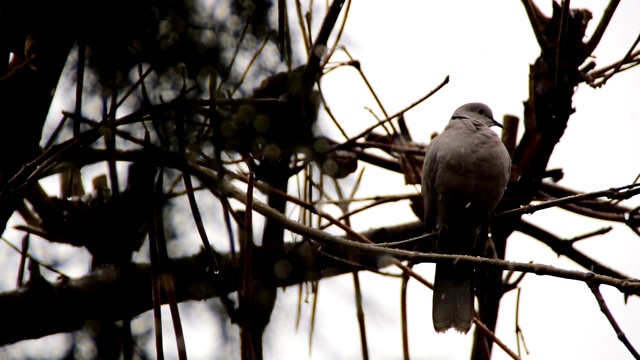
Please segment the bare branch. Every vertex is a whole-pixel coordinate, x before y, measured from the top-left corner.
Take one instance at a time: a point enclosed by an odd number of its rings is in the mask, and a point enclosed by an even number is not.
[[[604,275],[620,279],[625,279],[630,277],[617,271],[602,264],[596,260],[589,257],[573,247],[573,242],[569,241],[563,240],[550,233],[545,230],[523,220],[516,226],[516,230],[539,240],[548,246],[559,255],[565,256],[586,269]]]
[[[323,69],[326,65],[326,64],[330,59],[338,46],[347,21],[352,1],[351,0],[347,0],[347,4],[343,18],[342,22],[335,40],[334,46],[328,51],[324,59],[321,63],[319,67]]]
[[[576,256],[569,254],[568,256],[581,265],[596,272],[598,274],[579,272],[575,272],[533,264],[522,264],[506,261],[453,255],[431,254],[387,248],[348,240],[334,236],[314,228],[305,226],[272,209],[265,204],[254,199],[253,209],[264,216],[275,218],[282,223],[284,227],[293,232],[327,245],[348,251],[376,257],[387,257],[392,256],[402,260],[409,260],[414,259],[422,261],[439,263],[456,262],[470,266],[479,267],[489,266],[498,269],[535,273],[541,275],[551,275],[569,279],[607,284],[615,287],[626,293],[633,294],[640,294],[640,284],[629,280],[629,277],[603,266],[587,257],[585,261],[577,260]],[[192,164],[171,156],[165,156],[164,160],[169,162],[164,165],[173,167],[179,170],[186,166],[190,166],[190,173],[215,194],[220,195],[220,189],[224,189],[224,193],[246,205],[246,193],[233,185],[226,179],[220,180],[214,171],[198,165]],[[122,160],[133,161],[139,152],[119,152]],[[283,194],[287,199],[307,208],[309,204],[296,198]],[[522,222],[522,226],[517,226],[521,231],[532,232],[522,227],[529,224]],[[418,229],[422,227],[419,221],[410,224]],[[631,187],[626,187],[603,191],[605,193]],[[351,229],[340,224],[343,230],[350,232]],[[354,233],[358,238],[363,239],[362,234]],[[103,159],[106,154],[96,151]],[[566,248],[562,254],[568,254]],[[633,190],[629,190],[621,194],[628,193]],[[373,235],[367,233],[366,238]],[[259,181],[256,186],[261,187]]]
[[[607,306],[605,301],[601,294],[599,289],[599,285],[593,284],[589,284],[589,287],[597,301],[601,310],[609,322],[616,333],[618,338],[624,345],[629,351],[635,359],[640,359],[640,354],[633,346],[628,339],[626,335],[622,330]]]
[[[608,72],[599,82],[591,84],[594,88],[602,86],[612,77],[616,74],[620,72],[623,65],[627,64],[632,61],[635,57],[633,51],[636,47],[640,41],[640,32],[633,44],[625,55],[615,66],[612,71]]]
[[[527,349],[525,341],[523,332],[519,325],[520,299],[521,290],[519,287],[517,292],[516,309],[516,314],[515,318],[516,324],[515,323],[516,338],[518,350],[518,354],[520,355],[521,354],[520,347],[520,343],[522,343],[522,347],[523,347],[526,354],[528,355],[529,353],[528,349]]]
[[[27,233],[23,239],[23,248],[22,250],[8,240],[1,236],[0,239],[8,245],[14,250],[18,253],[22,254],[23,258],[28,258],[29,260],[34,262],[50,271],[51,271],[59,275],[61,278],[68,279],[69,277],[54,267],[36,258],[29,253],[24,251],[25,249],[25,239],[29,239],[28,238],[29,233]],[[20,260],[23,262],[25,260]]]
[[[327,48],[327,42],[343,6],[345,0],[334,0],[327,12],[320,30],[309,52],[307,65],[306,65],[302,76],[303,88],[304,93],[309,94],[312,87],[315,82],[317,77],[320,73],[320,61]]]
[[[341,148],[342,146],[346,146],[352,143],[365,136],[379,126],[394,119],[399,116],[403,114],[427,99],[437,92],[449,82],[449,75],[436,87],[427,94],[410,105],[404,109],[390,116],[383,120],[379,123],[368,128],[359,134],[353,137],[343,144],[336,147]]]
[[[590,39],[586,44],[585,49],[585,55],[591,55],[599,43],[616,9],[619,4],[620,0],[611,0],[608,5],[604,12],[602,17],[596,29]]]
[[[474,317],[473,320],[474,323],[481,331],[501,348],[513,359],[519,360],[521,358],[500,340],[496,336],[489,328],[476,317]]]
[[[400,246],[411,244],[415,244],[424,242],[425,240],[432,239],[437,239],[438,233],[426,234],[416,237],[404,240],[392,242],[375,243],[374,245],[377,246],[394,248]]]
[[[566,240],[568,242],[574,243],[578,241],[590,238],[594,236],[603,235],[610,232],[613,228],[610,226],[608,226],[588,233],[571,238]]]
[[[610,65],[594,71],[585,75],[585,79],[591,87],[597,88],[603,84],[600,82],[595,83],[595,79],[607,76],[613,72],[616,67],[618,63],[615,63]],[[632,68],[636,66],[640,65],[640,50],[634,51],[622,65],[617,73],[623,72]]]
[[[640,192],[640,184],[631,184],[625,186],[583,194],[573,195],[558,199],[546,201],[533,205],[526,206],[516,209],[505,211],[497,215],[498,217],[509,216],[513,216],[525,214],[531,214],[539,210],[545,209],[557,206],[574,203],[579,201],[595,199],[603,197],[611,199],[628,199],[639,194]]]
[[[533,2],[532,0],[521,0],[525,8],[537,41],[541,48],[549,48],[550,46],[548,39],[544,35],[543,30],[543,26],[542,21],[548,21],[539,9]]]
[[[340,221],[347,217],[354,215],[358,213],[377,206],[380,205],[392,202],[395,202],[403,200],[409,200],[412,195],[407,194],[407,195],[386,196],[376,200],[369,204],[363,206],[359,208],[346,212],[335,220]]]
[[[584,215],[599,219],[617,222],[628,222],[627,218],[633,209],[620,204],[622,199],[613,200],[615,201],[599,199],[581,201],[575,204],[561,205],[561,208]],[[548,198],[562,198],[568,196],[582,194],[575,190],[563,187],[555,183],[547,182],[542,182],[539,193]],[[635,181],[631,183],[637,183]]]
[[[571,16],[570,11],[570,0],[563,0],[561,4],[562,8],[561,16],[560,21],[560,25],[558,37],[555,48],[556,55],[555,60],[555,67],[554,84],[557,86],[559,82],[559,77],[561,73],[561,66],[559,65],[564,58],[565,58],[564,53],[566,45],[567,39],[567,34],[569,17]]]
[[[459,255],[448,255],[384,248],[367,243],[357,242],[339,238],[314,228],[305,226],[270,208],[265,204],[254,199],[253,210],[266,217],[276,219],[288,230],[319,242],[323,244],[332,246],[352,252],[377,257],[387,258],[397,265],[396,260],[409,260],[439,263],[455,263],[459,265],[477,268],[487,268],[518,271],[532,273],[539,275],[549,275],[567,279],[582,281],[592,283],[600,283],[615,287],[625,294],[631,294],[640,295],[640,281],[624,277],[616,278],[591,272],[584,272],[561,269],[546,265],[521,263],[501,260]],[[227,195],[246,205],[246,194],[222,178],[222,185]],[[211,176],[215,176],[209,170],[193,166],[193,175],[201,177],[204,184],[216,182],[211,180]],[[408,271],[413,276],[412,271],[404,266],[400,266],[404,271]],[[362,235],[355,233],[349,233],[362,239]]]

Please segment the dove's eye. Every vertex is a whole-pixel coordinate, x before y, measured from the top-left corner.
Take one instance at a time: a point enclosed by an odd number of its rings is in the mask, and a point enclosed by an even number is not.
[[[482,109],[478,109],[477,112],[478,114],[483,115],[485,114],[484,110]]]

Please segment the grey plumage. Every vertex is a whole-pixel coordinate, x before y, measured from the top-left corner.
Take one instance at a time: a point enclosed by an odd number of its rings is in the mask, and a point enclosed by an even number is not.
[[[425,231],[439,231],[437,249],[438,253],[451,254],[474,255],[475,249],[483,247],[488,233],[488,224],[490,215],[502,197],[510,176],[510,156],[496,133],[490,130],[491,126],[502,126],[492,118],[492,113],[489,107],[480,103],[469,103],[458,108],[443,132],[432,140],[426,151],[422,175],[422,191],[425,208]],[[436,331],[442,332],[452,328],[465,334],[470,328],[473,317],[474,301],[474,271],[460,266],[443,264],[437,264],[434,285],[433,308],[433,323]]]

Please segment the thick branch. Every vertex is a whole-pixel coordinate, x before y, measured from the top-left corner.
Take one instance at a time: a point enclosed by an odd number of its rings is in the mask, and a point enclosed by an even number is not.
[[[128,316],[132,317],[152,309],[151,269],[149,264],[132,264],[129,268],[103,267],[81,278],[50,285],[40,278],[36,284],[10,292],[0,294],[0,316],[4,327],[12,330],[0,332],[0,345],[62,332],[74,331],[81,328],[90,320],[113,322]],[[203,252],[191,257],[175,259],[168,265],[175,281],[175,294],[177,301],[200,300],[223,296],[238,289],[237,270],[233,265],[230,256],[219,256],[220,274],[212,274],[210,262]],[[318,254],[314,245],[308,242],[288,247],[293,250],[288,258],[293,268],[292,275],[286,279],[280,279],[277,285],[281,287],[329,276],[337,275],[350,271],[350,266]],[[370,267],[376,267],[376,263],[372,261],[365,264]],[[164,304],[167,298],[162,298]]]
[[[51,285],[40,279],[39,286],[31,286],[11,292],[0,294],[0,316],[3,320],[3,326],[12,331],[3,331],[0,335],[0,345],[57,333],[78,330],[89,320],[116,321],[128,316],[135,316],[152,308],[150,265],[137,263],[124,271],[114,267],[103,267],[81,278]],[[235,273],[226,262],[220,275],[214,276],[206,271],[210,262],[201,254],[190,258],[184,258],[172,261],[171,268],[175,281],[175,291],[178,301],[193,300],[201,300],[226,294],[236,287]]]

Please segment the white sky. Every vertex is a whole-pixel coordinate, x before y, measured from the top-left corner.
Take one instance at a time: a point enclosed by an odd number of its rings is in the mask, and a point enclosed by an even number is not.
[[[481,101],[490,105],[498,121],[506,113],[522,116],[522,101],[527,99],[528,69],[538,56],[539,50],[520,1],[387,1],[354,1],[342,42],[359,62],[389,114],[397,112],[427,93],[449,75],[451,82],[436,95],[405,115],[414,140],[426,142],[433,131],[442,131],[454,108],[466,102]],[[575,113],[549,164],[549,168],[563,168],[565,176],[560,185],[586,191],[593,191],[630,183],[640,170],[637,155],[640,151],[640,111],[634,107],[640,93],[640,72],[638,68],[616,76],[603,88],[594,90],[580,84],[574,97]],[[625,359],[631,357],[616,337],[586,285],[573,281],[528,275],[521,285],[520,323],[530,353],[525,359]],[[265,359],[356,359],[361,357],[351,275],[321,281],[312,353],[310,357],[308,343],[312,296],[302,307],[302,318],[297,332],[295,328],[298,288],[290,288],[280,294],[265,339]],[[402,359],[399,310],[400,284],[398,279],[361,272],[361,278],[371,359]],[[469,357],[472,335],[434,334],[431,322],[431,292],[413,280],[409,289],[410,342],[412,359],[464,359]],[[349,135],[355,135],[375,122],[365,107],[384,117],[354,69],[342,68],[323,78],[323,91],[333,111]],[[182,307],[189,356],[193,359],[223,359],[237,357],[237,327],[230,325],[220,326],[206,310],[206,304],[202,302]],[[640,240],[621,224],[613,224],[614,232],[579,243],[578,247],[589,255],[633,277],[640,277]],[[640,31],[640,2],[622,1],[595,55],[599,66],[607,65],[623,56]],[[609,225],[557,210],[546,210],[524,218],[562,237],[570,238]],[[507,260],[541,263],[578,270],[575,265],[553,253],[535,240],[517,234],[510,237]],[[640,300],[633,296],[625,306],[622,296],[614,289],[601,287],[609,306],[632,343],[640,349]],[[352,218],[352,226],[358,231],[415,220],[406,203],[377,208]],[[368,166],[364,179],[370,186],[360,189],[358,196],[365,196],[418,191],[415,187],[404,186],[403,178]],[[512,349],[516,349],[514,326],[515,292],[503,298],[497,334]],[[586,7],[594,13],[589,34],[601,16],[605,1],[574,1],[572,8]],[[165,315],[165,346],[169,358],[175,356],[169,316]],[[433,278],[433,265],[423,264],[415,269],[429,280]],[[221,336],[224,327],[236,338],[225,344]],[[494,347],[494,359],[508,358],[499,348]],[[548,15],[551,1],[538,1]],[[316,12],[314,17],[316,30],[323,14]],[[198,238],[193,234],[188,238],[197,250]],[[18,347],[25,352],[33,342],[26,342]],[[341,139],[337,131],[330,130],[336,141]],[[42,345],[52,342],[50,337],[39,341]],[[335,60],[347,59],[338,51]],[[297,32],[297,20],[290,23]],[[630,204],[637,206],[640,202],[635,198]]]

